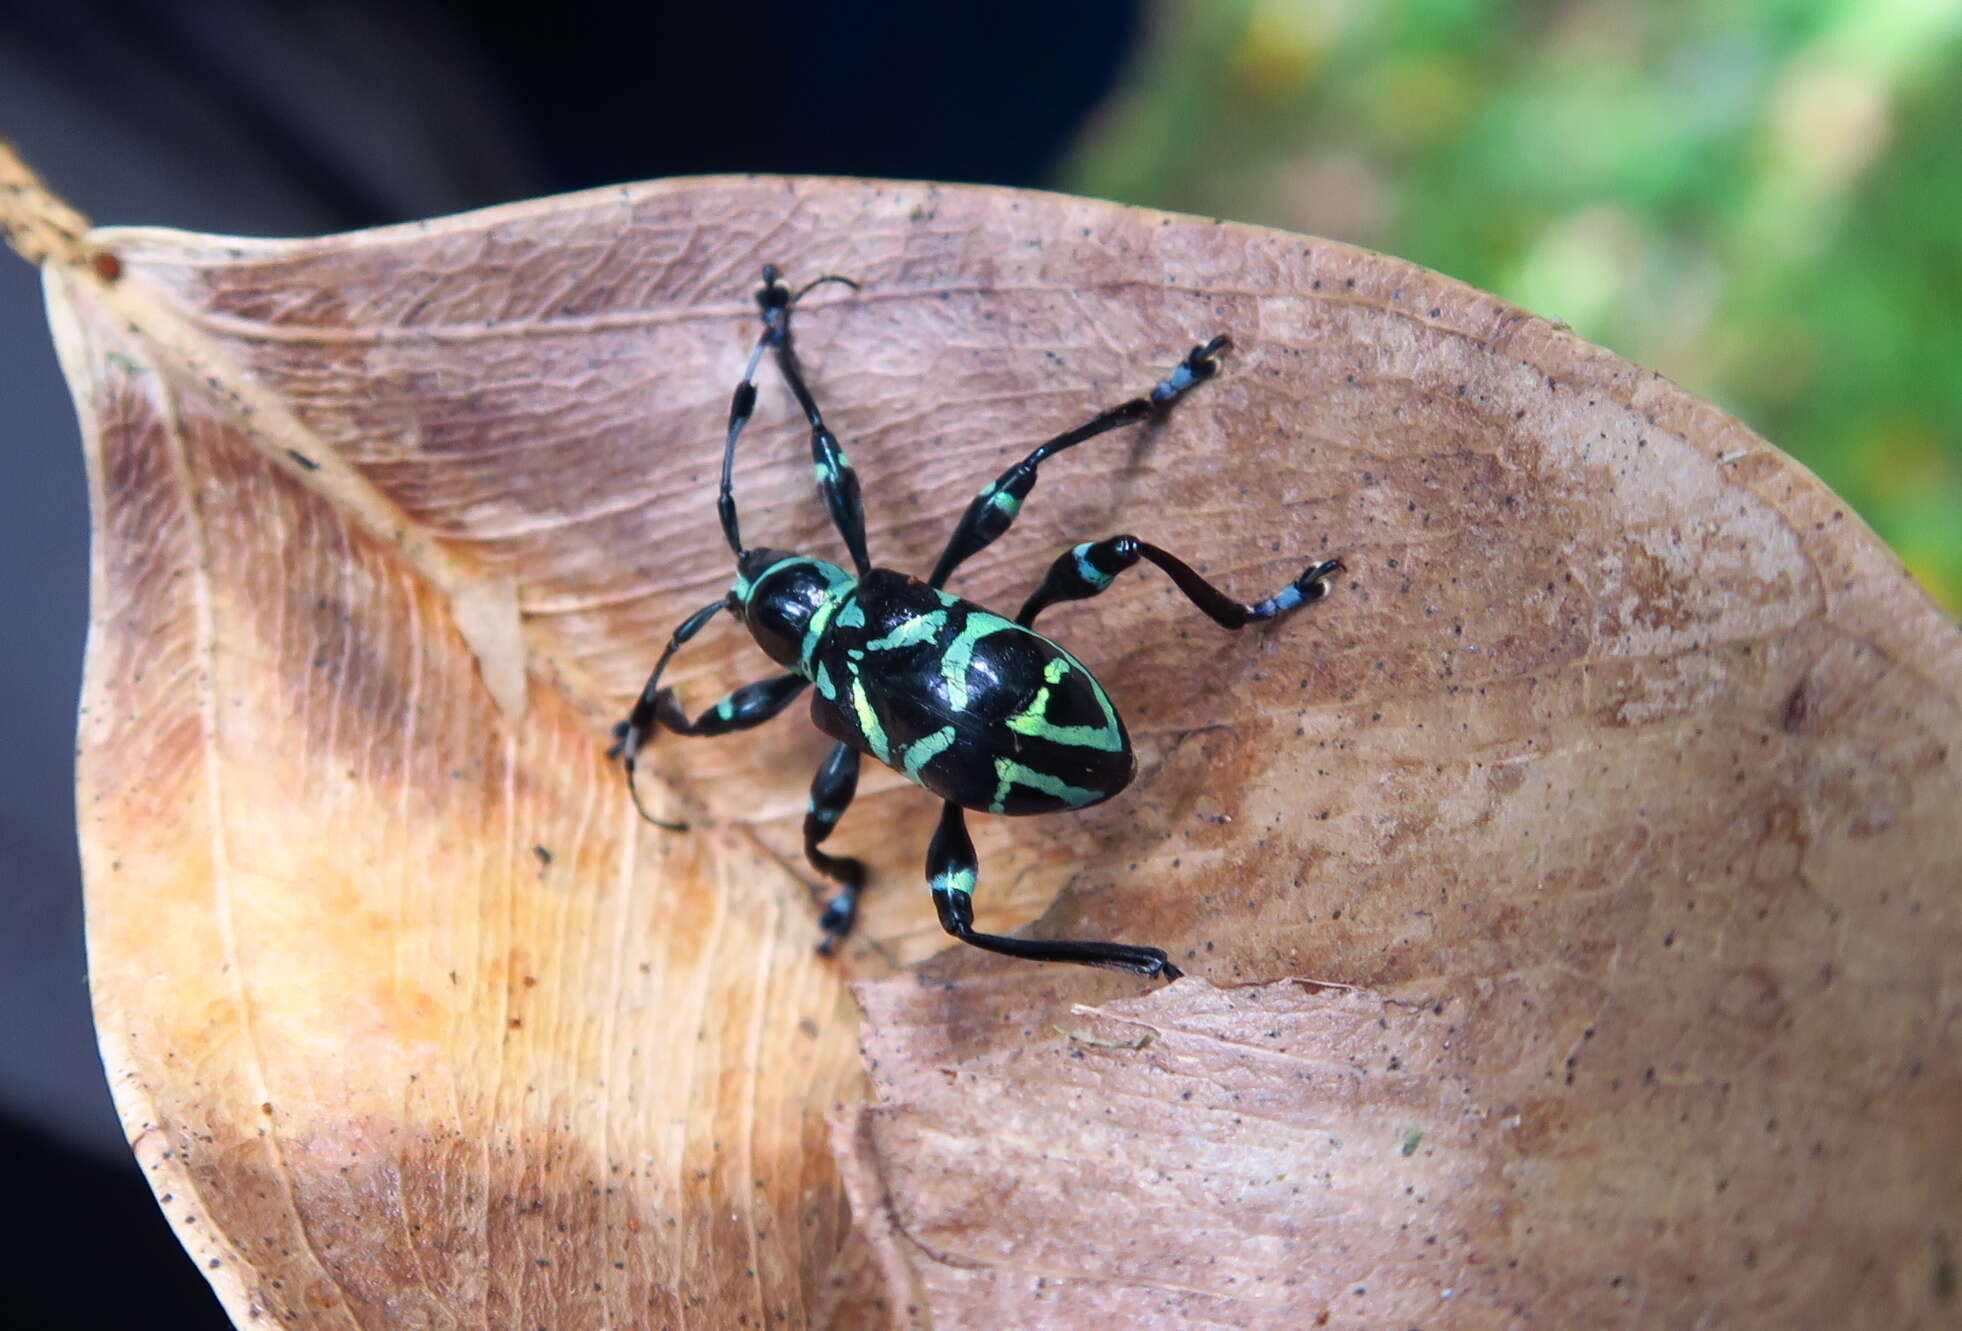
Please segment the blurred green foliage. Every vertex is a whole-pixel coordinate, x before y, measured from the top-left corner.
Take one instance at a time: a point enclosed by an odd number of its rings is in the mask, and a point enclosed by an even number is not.
[[[1550,316],[1728,408],[1808,465],[1866,517],[1950,612],[1962,610],[1962,0],[1726,0],[1502,5],[1490,0],[1160,0],[1145,51],[1066,171],[1065,189],[1320,234],[1407,257]]]

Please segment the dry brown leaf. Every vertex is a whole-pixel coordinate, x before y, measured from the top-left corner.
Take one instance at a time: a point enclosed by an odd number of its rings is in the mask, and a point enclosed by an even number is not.
[[[238,1320],[294,1326],[871,1326],[884,1324],[971,1326],[1953,1325],[1962,1224],[1962,639],[1865,528],[1801,469],[1708,405],[1534,317],[1414,267],[1322,241],[1027,193],[829,181],[721,178],[624,188],[322,241],[274,242],[119,229],[88,237],[96,261],[49,264],[50,310],[86,428],[99,526],[80,786],[96,1013],[118,1101],[170,1217]],[[823,1109],[865,1095],[845,976],[940,948],[918,877],[932,805],[895,775],[870,776],[836,843],[878,874],[863,940],[841,966],[815,960],[796,831],[822,740],[793,720],[744,740],[660,743],[653,764],[705,826],[676,837],[637,824],[600,749],[665,632],[731,575],[710,500],[722,411],[754,332],[748,294],[763,261],[864,279],[860,296],[829,288],[799,312],[804,359],[867,484],[875,558],[922,571],[974,489],[1034,441],[1147,384],[1193,340],[1228,330],[1240,351],[1168,424],[1051,463],[1013,536],[975,563],[963,591],[1011,604],[1068,542],[1132,529],[1255,595],[1326,552],[1353,570],[1332,599],[1277,628],[1221,636],[1153,576],[1053,616],[1127,711],[1143,772],[1126,796],[1076,818],[977,821],[983,925],[1048,931],[1162,944],[1199,979],[1151,994],[1125,979],[958,954],[863,990],[876,1103],[835,1112],[829,1156]],[[787,397],[771,378],[738,471],[746,534],[795,548],[832,549]],[[768,668],[726,625],[674,677],[697,706]]]

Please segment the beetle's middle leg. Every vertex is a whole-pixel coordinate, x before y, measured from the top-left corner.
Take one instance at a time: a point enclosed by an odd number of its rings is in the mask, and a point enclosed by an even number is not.
[[[836,745],[813,779],[803,831],[804,849],[808,861],[821,874],[838,884],[838,889],[826,903],[819,925],[824,934],[817,951],[828,956],[855,925],[859,895],[866,875],[862,862],[854,858],[831,856],[818,847],[830,835],[855,796],[859,773],[860,754],[842,741]]]
[[[952,937],[985,950],[1028,960],[1073,963],[1131,972],[1149,978],[1178,979],[1183,974],[1162,949],[1113,942],[1031,939],[980,933],[973,929],[972,894],[978,882],[978,860],[965,826],[964,809],[948,801],[926,858],[929,884],[941,925]]]
[[[965,511],[927,582],[933,587],[942,588],[959,565],[1007,532],[1036,481],[1040,464],[1053,455],[1104,433],[1162,415],[1192,388],[1217,374],[1222,353],[1231,347],[1230,339],[1223,334],[1192,348],[1171,374],[1148,393],[1101,412],[1089,421],[1042,444],[980,492]]]
[[[1131,535],[1125,533],[1099,542],[1079,544],[1056,559],[1036,592],[1030,596],[1016,616],[1016,623],[1029,628],[1042,610],[1057,602],[1089,598],[1107,589],[1117,575],[1144,558],[1164,571],[1195,606],[1222,627],[1234,631],[1248,624],[1275,618],[1324,597],[1329,592],[1329,578],[1343,567],[1339,559],[1324,560],[1310,566],[1274,595],[1251,605],[1233,600],[1178,558]]]

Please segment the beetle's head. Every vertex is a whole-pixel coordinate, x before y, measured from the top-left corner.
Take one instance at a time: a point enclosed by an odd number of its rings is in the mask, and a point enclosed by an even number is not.
[[[787,667],[801,669],[806,637],[821,609],[840,598],[855,583],[852,577],[839,567],[814,558],[773,549],[744,550],[739,559],[737,578],[731,587],[730,604],[762,649],[774,660]]]

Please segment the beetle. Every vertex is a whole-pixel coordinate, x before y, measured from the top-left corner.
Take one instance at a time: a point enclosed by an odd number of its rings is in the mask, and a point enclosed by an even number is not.
[[[1080,810],[1111,798],[1132,782],[1137,766],[1126,727],[1099,680],[1075,655],[1033,628],[1039,614],[1054,603],[1096,596],[1141,559],[1162,569],[1197,608],[1226,630],[1279,618],[1325,596],[1341,560],[1316,561],[1273,596],[1250,605],[1233,600],[1178,558],[1127,533],[1076,545],[1059,556],[1012,620],[944,590],[958,566],[1006,533],[1032,490],[1044,460],[1102,434],[1163,416],[1195,386],[1215,376],[1231,343],[1223,334],[1195,347],[1148,394],[1122,403],[1041,444],[973,498],[926,581],[870,563],[859,480],[805,381],[791,334],[791,310],[812,289],[831,281],[858,290],[851,278],[825,275],[793,294],[769,264],[755,296],[763,328],[733,395],[722,462],[717,514],[738,569],[727,594],[689,615],[673,633],[627,718],[616,726],[610,757],[620,760],[641,816],[673,829],[646,812],[634,783],[637,756],[659,728],[690,737],[722,735],[759,726],[812,687],[811,719],[836,742],[812,783],[803,831],[804,855],[815,870],[837,886],[821,913],[819,950],[829,954],[853,927],[866,874],[862,862],[821,850],[855,796],[862,755],[884,763],[943,800],[942,814],[927,853],[926,874],[940,924],[954,938],[986,950],[1028,960],[1087,964],[1173,980],[1182,974],[1160,948],[1112,942],[1018,938],[975,931],[972,904],[980,867],[964,821],[968,811],[1019,816]],[[851,560],[852,571],[813,556],[743,543],[731,484],[736,445],[757,404],[755,377],[767,352],[808,420],[816,483]],[[726,610],[786,673],[744,686],[692,719],[660,679],[677,651]]]

